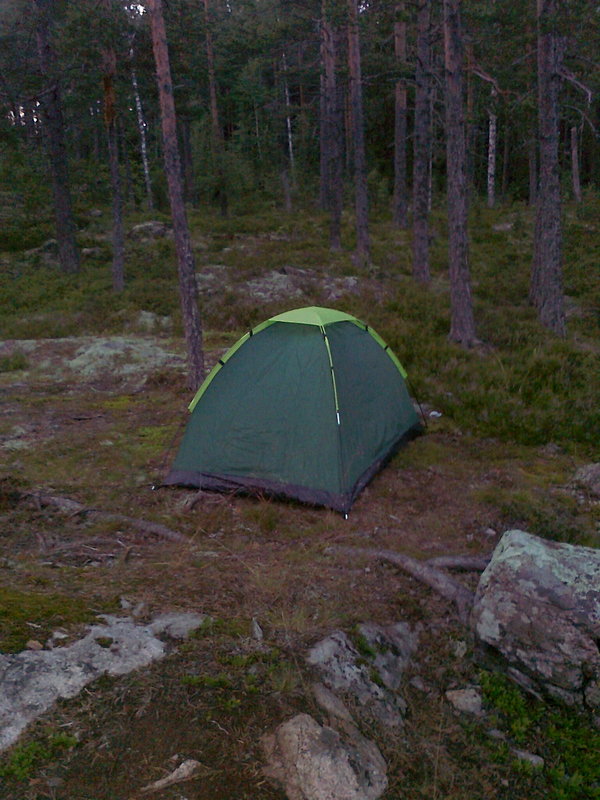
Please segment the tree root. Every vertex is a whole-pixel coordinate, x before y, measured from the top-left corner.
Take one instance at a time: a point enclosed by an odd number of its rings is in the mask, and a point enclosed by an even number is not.
[[[31,499],[40,507],[48,506],[57,508],[71,516],[83,515],[100,518],[110,522],[117,522],[144,533],[151,534],[171,542],[180,543],[186,543],[190,540],[183,534],[158,523],[89,507],[69,498],[40,492],[19,492],[20,499]]]
[[[457,581],[442,572],[439,567],[470,569],[483,569],[485,565],[483,559],[477,559],[477,566],[474,566],[475,560],[470,557],[442,557],[428,561],[421,561],[410,556],[386,550],[340,546],[331,546],[326,551],[340,553],[358,558],[365,557],[390,562],[431,588],[441,596],[453,602],[456,607],[461,623],[467,624],[474,597],[473,593]]]

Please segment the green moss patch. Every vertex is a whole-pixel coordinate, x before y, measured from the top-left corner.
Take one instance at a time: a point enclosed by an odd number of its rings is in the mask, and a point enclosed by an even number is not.
[[[93,621],[94,615],[84,602],[76,598],[65,595],[16,590],[0,586],[0,652],[20,652],[29,640],[33,639],[43,643],[57,627]]]

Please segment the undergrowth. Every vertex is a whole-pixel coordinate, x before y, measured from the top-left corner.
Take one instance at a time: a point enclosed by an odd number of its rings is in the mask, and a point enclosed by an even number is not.
[[[540,791],[549,800],[598,800],[600,796],[600,731],[595,729],[587,716],[569,709],[548,705],[523,694],[520,689],[502,675],[483,671],[479,676],[484,699],[491,710],[491,723],[497,725],[508,737],[507,741],[541,756],[544,760],[544,767],[535,769],[529,762],[513,760],[513,769],[529,778],[532,784],[532,793]],[[512,759],[511,750],[504,743],[490,746],[496,749],[495,757],[501,759]]]

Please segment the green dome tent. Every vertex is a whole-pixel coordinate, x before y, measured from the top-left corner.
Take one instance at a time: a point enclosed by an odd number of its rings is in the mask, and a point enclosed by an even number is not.
[[[347,513],[358,494],[398,447],[422,430],[407,390],[403,366],[377,333],[353,316],[329,308],[307,307],[276,315],[248,332],[222,357],[201,386],[189,407],[191,414],[180,448],[164,484],[283,496]]]

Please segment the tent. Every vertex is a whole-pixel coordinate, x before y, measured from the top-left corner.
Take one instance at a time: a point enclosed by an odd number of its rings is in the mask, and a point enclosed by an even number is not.
[[[359,493],[400,446],[422,430],[406,386],[406,373],[395,355],[375,331],[352,315],[328,308],[305,307],[274,316],[247,332],[217,363],[199,389],[189,407],[191,414],[179,450],[164,484],[287,497],[347,513]]]

